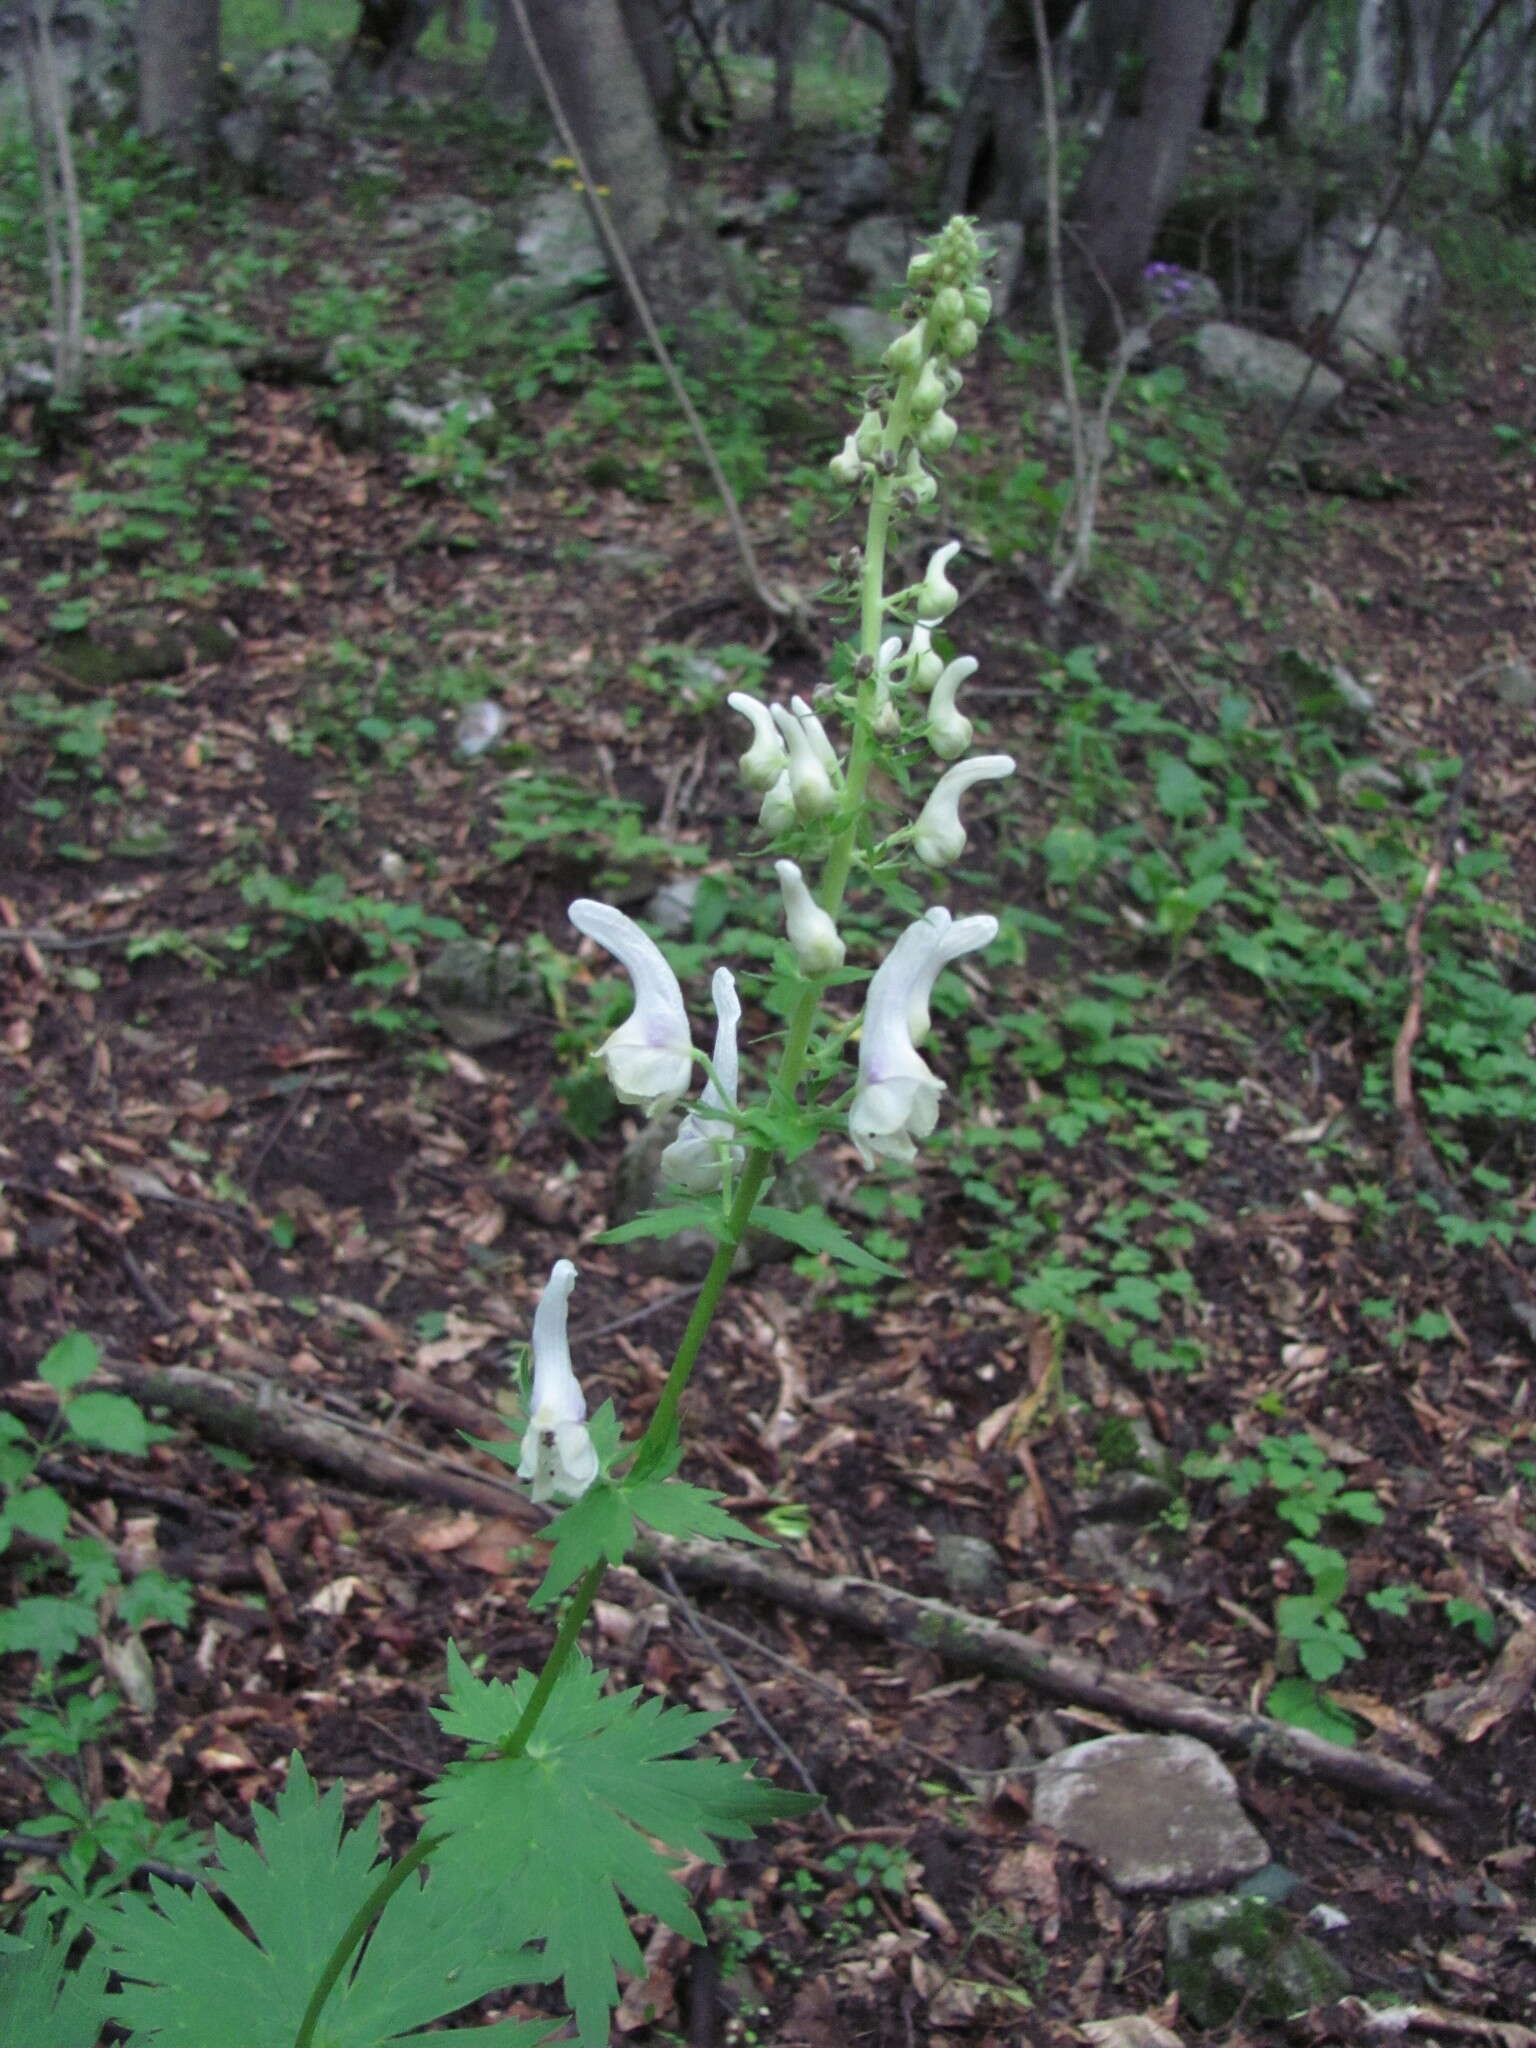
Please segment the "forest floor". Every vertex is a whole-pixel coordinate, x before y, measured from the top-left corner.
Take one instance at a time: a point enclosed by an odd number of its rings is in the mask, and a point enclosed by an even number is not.
[[[1167,376],[1129,389],[1088,594],[1052,615],[1041,599],[1039,493],[1066,459],[1049,434],[1049,351],[987,346],[961,400],[976,479],[951,486],[966,597],[950,636],[981,659],[972,710],[1023,766],[1016,793],[983,805],[948,901],[999,913],[1006,937],[940,1016],[933,1057],[950,1082],[943,1132],[910,1179],[866,1183],[848,1147],[827,1150],[828,1207],[904,1267],[871,1286],[805,1256],[734,1284],[689,1397],[687,1472],[782,1539],[786,1564],[952,1600],[1050,1645],[1250,1711],[1288,1680],[1321,1725],[1432,1780],[1439,1803],[1419,1810],[1231,1755],[1288,1902],[1347,1969],[1356,1995],[1286,2024],[1238,2014],[1219,2039],[1377,2039],[1376,2022],[1429,2039],[1536,2040],[1536,1734],[1531,1709],[1536,1266],[1528,1038],[1535,965],[1518,909],[1536,900],[1536,729],[1520,653],[1536,643],[1536,377],[1512,311],[1427,382],[1359,383],[1311,474],[1264,461],[1248,538],[1218,593],[1205,600],[1184,556],[1217,548],[1260,432]],[[705,880],[677,956],[691,986],[775,924],[732,760],[743,742],[727,688],[809,689],[833,646],[775,643],[644,364],[605,320],[573,342],[542,330],[511,457],[359,445],[326,387],[157,359],[155,389],[90,403],[80,434],[7,480],[0,742],[0,1362],[13,1411],[44,1429],[43,1352],[71,1329],[94,1335],[123,1384],[190,1367],[247,1408],[180,1415],[141,1461],[54,1445],[48,1470],[86,1529],[192,1583],[191,1619],[145,1631],[151,1684],[79,1763],[87,1792],[241,1833],[296,1749],[407,1842],[420,1786],[452,1749],[431,1718],[449,1636],[503,1675],[542,1656],[540,1517],[462,1435],[505,1432],[509,1357],[554,1259],[578,1260],[574,1348],[590,1393],[641,1425],[689,1309],[689,1284],[600,1239],[629,1126],[586,1063],[619,992],[565,925],[571,896],[608,893],[636,911],[680,868]],[[1164,1900],[1117,1895],[1088,1858],[1031,1821],[1032,1771],[1058,1747],[1138,1723],[762,1598],[620,1570],[598,1610],[593,1648],[614,1679],[731,1716],[717,1741],[827,1795],[824,1811],[689,1879],[714,1936],[704,1960],[662,1930],[618,2018],[627,2040],[890,2044],[1192,2040],[1163,1979]],[[364,194],[356,208],[242,201],[237,245],[193,205],[153,294],[202,293],[197,349],[312,339],[316,304],[388,295],[370,345],[452,265],[440,246],[382,244]],[[769,574],[816,590],[857,524],[816,481],[857,387],[807,367],[747,515]],[[421,968],[450,929],[524,944],[533,975],[516,1035],[474,1052],[450,1047],[414,999]],[[370,139],[414,199],[445,189],[501,201],[510,167],[421,124]],[[1348,1559],[1317,1627],[1353,1646],[1314,1688],[1276,1603],[1308,1589],[1299,1531]],[[759,251],[804,293],[798,327],[842,292],[829,235],[789,223]],[[176,651],[107,688],[74,658],[123,618]],[[0,1750],[0,1830],[42,1810],[41,1766]],[[454,746],[459,711],[487,696],[507,712],[506,744],[472,760]],[[92,289],[145,297],[129,230]],[[984,1539],[980,1590],[957,1590],[952,1537]],[[41,1864],[10,1836],[5,1896],[20,1900]],[[892,913],[870,904],[851,929],[870,960]],[[709,173],[750,197],[753,167],[735,156]],[[1373,709],[1338,699],[1333,663],[1371,690]],[[177,583],[194,539],[212,584]],[[13,1711],[33,1666],[0,1666]]]

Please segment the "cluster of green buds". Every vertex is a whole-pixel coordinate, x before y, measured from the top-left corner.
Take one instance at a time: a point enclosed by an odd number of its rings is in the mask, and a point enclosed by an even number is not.
[[[970,221],[956,217],[928,249],[913,258],[907,273],[908,296],[901,313],[909,323],[885,351],[883,362],[892,382],[871,387],[862,417],[829,465],[835,478],[852,487],[867,485],[878,476],[894,477],[899,500],[907,509],[916,510],[932,502],[938,486],[924,459],[945,456],[955,440],[958,425],[947,408],[964,383],[958,364],[974,352],[993,305],[990,290],[979,278],[983,257]]]

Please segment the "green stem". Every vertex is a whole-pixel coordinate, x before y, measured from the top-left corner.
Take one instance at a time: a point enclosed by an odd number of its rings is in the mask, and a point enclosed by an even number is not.
[[[502,1759],[514,1759],[522,1756],[563,1670],[573,1655],[580,1632],[587,1618],[606,1570],[605,1561],[600,1558],[590,1566],[579,1582],[570,1600],[543,1668],[520,1718],[510,1735],[499,1745],[498,1754]]]
[[[352,1955],[399,1888],[428,1859],[444,1837],[423,1835],[406,1855],[392,1865],[354,1915],[333,1950],[309,2000],[294,2041],[294,2048],[311,2048],[316,2027],[325,2004]]]

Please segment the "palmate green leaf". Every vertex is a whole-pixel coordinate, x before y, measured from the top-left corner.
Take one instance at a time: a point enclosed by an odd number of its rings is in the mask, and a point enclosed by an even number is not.
[[[745,1541],[772,1547],[773,1539],[749,1530],[718,1506],[719,1493],[653,1475],[599,1482],[551,1522],[546,1533],[554,1539],[546,1574],[529,1602],[535,1609],[548,1604],[571,1586],[593,1564],[601,1560],[613,1566],[623,1561],[634,1542],[638,1522],[669,1535]]]
[[[24,1597],[0,1613],[0,1652],[34,1654],[44,1667],[51,1669],[96,1633],[99,1623],[94,1606],[87,1600],[41,1595]]]
[[[443,1875],[469,1892],[497,1888],[509,1904],[508,1940],[540,1940],[550,1975],[560,1975],[585,2048],[605,2048],[619,1969],[637,1973],[643,1965],[624,1907],[651,1914],[692,1941],[704,1936],[666,1850],[718,1862],[718,1840],[748,1836],[759,1823],[805,1811],[817,1802],[761,1783],[743,1766],[718,1759],[677,1756],[725,1717],[669,1707],[635,1689],[605,1698],[592,1665],[576,1657],[562,1674],[522,1757],[483,1756],[451,1768],[427,1793],[433,1829],[447,1836],[436,1857]],[[447,1731],[494,1750],[515,1726],[533,1685],[525,1673],[514,1685],[476,1678],[450,1646],[448,1705],[437,1716]]]
[[[344,1830],[340,1786],[321,1797],[297,1754],[275,1808],[255,1810],[259,1849],[216,1829],[219,1890],[251,1930],[247,1936],[207,1889],[181,1891],[151,1878],[151,1896],[123,1895],[101,1923],[102,1944],[125,1986],[110,2004],[111,2017],[132,2030],[136,2048],[290,2048],[313,1988],[338,1938],[382,1875],[374,1816],[359,1829]],[[393,1896],[353,1976],[343,1977],[322,2014],[315,2048],[383,2048],[403,2041],[468,2037],[504,2048],[531,2048],[550,2031],[545,2021],[427,2035],[414,2030],[495,1990],[543,1979],[544,1964],[498,1936],[507,1916],[483,1885],[473,1895],[438,1881],[410,1880]]]
[[[45,1902],[37,1901],[27,1915],[19,1939],[5,1936],[0,1958],[0,2041],[21,2048],[94,2048],[107,2019],[106,1967],[91,1950],[75,1967],[69,1967],[75,1929],[58,1939]]]

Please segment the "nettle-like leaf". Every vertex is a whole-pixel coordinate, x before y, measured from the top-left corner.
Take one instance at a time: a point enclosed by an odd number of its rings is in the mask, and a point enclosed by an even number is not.
[[[432,1828],[447,1837],[435,1856],[439,1872],[468,1894],[493,1892],[504,1901],[507,1941],[541,1941],[549,1976],[560,1975],[585,2048],[607,2048],[610,2008],[618,2001],[617,1969],[638,1974],[644,1967],[624,1907],[651,1914],[690,1940],[701,1941],[704,1933],[671,1867],[679,1855],[719,1862],[717,1840],[748,1837],[757,1824],[806,1811],[816,1800],[763,1784],[743,1764],[679,1756],[725,1717],[668,1706],[636,1689],[605,1697],[593,1666],[579,1656],[563,1671],[523,1755],[508,1758],[494,1753],[515,1728],[533,1690],[533,1677],[521,1673],[515,1683],[478,1679],[450,1644],[447,1705],[436,1714],[445,1730],[491,1752],[452,1767],[428,1793]]]
[[[133,2031],[134,2048],[290,2048],[313,1989],[335,1945],[382,1875],[375,1814],[357,1829],[344,1829],[340,1786],[321,1797],[297,1754],[274,1809],[255,1809],[258,1848],[217,1829],[215,1885],[249,1932],[204,1888],[182,1891],[151,1878],[149,1896],[124,1896],[100,1925],[104,1947],[125,1986],[110,2004],[111,2017]],[[550,2032],[544,2021],[425,2034],[415,2030],[494,1991],[543,1979],[543,1961],[497,1937],[504,1917],[482,1886],[472,1894],[434,1875],[408,1881],[393,1895],[353,1973],[343,1975],[322,2013],[315,2048],[383,2048],[408,2041],[470,2038],[491,2048],[531,2048]]]
[[[39,1900],[29,1911],[19,1937],[5,1936],[0,1954],[0,2040],[20,2048],[94,2048],[107,2019],[106,1967],[91,1950],[74,1968],[69,1963],[76,1929],[58,1931],[46,1903]]]

